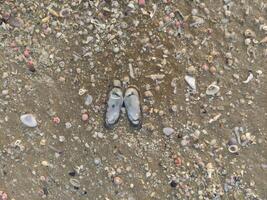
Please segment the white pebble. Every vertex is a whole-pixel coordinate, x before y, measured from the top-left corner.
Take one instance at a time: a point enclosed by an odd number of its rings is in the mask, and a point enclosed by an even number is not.
[[[169,136],[174,133],[174,129],[170,127],[167,127],[163,128],[163,133],[167,136]]]
[[[66,122],[65,125],[66,128],[68,129],[72,127],[72,126],[70,122]]]

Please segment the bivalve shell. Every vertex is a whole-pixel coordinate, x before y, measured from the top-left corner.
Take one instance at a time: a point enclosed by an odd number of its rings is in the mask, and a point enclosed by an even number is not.
[[[220,89],[221,88],[214,83],[210,84],[212,85],[209,85],[206,91],[206,94],[212,96],[216,95],[219,91]]]

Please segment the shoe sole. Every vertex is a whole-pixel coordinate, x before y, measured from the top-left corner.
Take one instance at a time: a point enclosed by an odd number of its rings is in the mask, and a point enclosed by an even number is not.
[[[113,124],[108,124],[106,121],[106,115],[108,107],[108,104],[107,104],[109,97],[110,92],[113,88],[117,88],[121,89],[123,95],[123,91],[121,87],[115,86],[110,86],[107,92],[107,96],[108,96],[106,103],[105,110],[103,118],[104,118],[104,127],[107,129],[112,129],[118,122],[121,116],[120,114],[118,118]],[[123,107],[123,104],[122,105]]]
[[[133,85],[129,85],[126,90],[127,92],[127,89],[131,88],[135,89],[138,93],[139,97],[140,109],[140,116],[139,123],[137,124],[132,123],[132,122],[129,118],[129,116],[126,108],[126,111],[128,120],[133,128],[137,129],[141,129],[142,128],[143,118],[143,113],[141,103],[141,95],[140,91],[137,86]],[[125,102],[124,105],[125,107]]]

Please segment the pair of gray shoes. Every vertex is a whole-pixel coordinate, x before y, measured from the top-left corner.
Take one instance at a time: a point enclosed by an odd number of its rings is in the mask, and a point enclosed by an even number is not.
[[[124,95],[123,97],[123,92],[120,81],[115,84],[115,80],[114,82],[114,86],[110,91],[108,95],[107,106],[105,116],[105,126],[108,128],[112,128],[118,121],[120,117],[120,114],[122,106],[124,106],[126,110],[128,119],[133,127],[140,128],[141,128],[142,120],[142,114],[140,100],[140,95],[138,89],[134,86],[129,86],[126,90]]]

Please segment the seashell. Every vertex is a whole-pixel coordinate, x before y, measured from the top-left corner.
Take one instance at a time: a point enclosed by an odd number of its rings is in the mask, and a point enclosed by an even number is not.
[[[121,185],[123,182],[123,180],[119,177],[114,177],[113,181],[115,185]]]
[[[113,86],[116,87],[121,87],[121,81],[116,79],[114,80],[113,81]]]
[[[68,8],[64,8],[60,11],[59,16],[63,18],[70,16],[72,10]]]
[[[133,68],[132,64],[129,64],[129,70],[130,74],[129,72],[131,78],[134,79],[135,79],[134,69]]]
[[[40,21],[43,23],[48,23],[50,19],[50,16],[48,16],[44,18]]]
[[[259,43],[267,43],[267,36],[263,38]]]
[[[56,17],[59,17],[59,15],[53,8],[49,7],[48,10],[48,12],[52,15]]]
[[[239,147],[236,145],[230,145],[229,144],[228,149],[229,152],[234,154],[238,152],[239,151]]]
[[[37,122],[35,117],[31,114],[25,114],[21,116],[20,119],[21,121],[25,126],[33,128],[37,126]]]
[[[191,142],[185,139],[184,139],[182,140],[181,141],[181,146],[186,146]]]
[[[78,93],[81,97],[83,95],[88,91],[86,89],[82,88],[81,88]]]
[[[258,40],[254,39],[252,39],[252,41],[254,44],[258,44],[260,42]]]
[[[146,76],[146,78],[151,78],[153,80],[160,80],[164,78],[165,76],[165,74],[154,74]]]
[[[244,33],[245,37],[255,38],[256,37],[256,33],[250,29],[247,29],[247,31],[246,29]]]
[[[170,127],[166,127],[164,128],[163,129],[163,133],[167,136],[169,136],[173,134],[174,133],[174,129]]]
[[[245,81],[242,82],[244,83],[249,83],[253,78],[253,73],[250,72],[249,75]]]
[[[152,92],[148,90],[149,91],[145,91],[144,94],[144,96],[148,98],[153,97],[153,93]]]
[[[185,78],[185,80],[189,86],[194,90],[192,91],[196,91],[196,81],[194,77],[186,75]]]
[[[211,178],[212,174],[215,170],[212,164],[213,163],[208,163],[206,166],[207,170],[208,178]]]
[[[250,134],[252,133],[249,132],[245,133],[245,136],[248,141],[254,141],[255,140],[255,136],[254,136]]]
[[[227,144],[230,146],[233,145],[237,145],[238,143],[236,138],[235,137],[231,137],[228,142]]]
[[[240,128],[239,127],[235,127],[234,129],[234,133],[237,139],[238,144],[241,144],[241,140],[239,130],[240,132]]]
[[[246,38],[245,41],[245,45],[249,46],[251,43],[251,39],[250,38]]]
[[[210,84],[212,85],[209,85],[206,91],[206,94],[212,96],[216,95],[219,91],[220,89],[221,88],[214,83]]]
[[[89,95],[86,95],[85,99],[83,100],[85,100],[84,104],[87,106],[89,106],[93,101],[93,97],[92,96],[88,94]]]
[[[260,30],[267,31],[267,25],[260,25]]]
[[[79,188],[80,186],[80,182],[76,179],[72,179],[74,178],[70,179],[70,181],[69,181],[72,186],[76,188]]]

